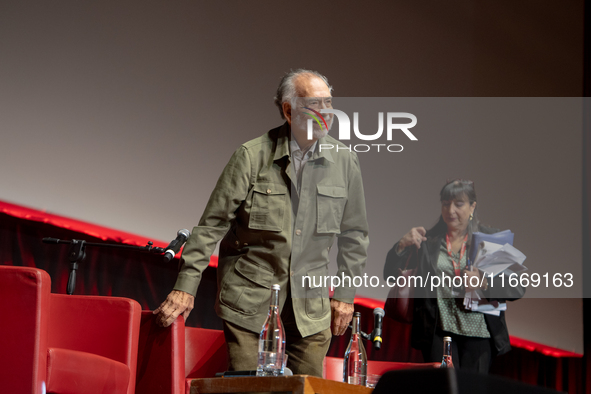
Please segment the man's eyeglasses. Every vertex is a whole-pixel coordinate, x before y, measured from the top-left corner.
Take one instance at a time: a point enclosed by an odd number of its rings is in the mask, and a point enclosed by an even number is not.
[[[300,105],[303,107],[307,107],[315,110],[319,110],[325,108],[332,108],[332,97],[326,97],[324,98],[304,98],[300,99]]]

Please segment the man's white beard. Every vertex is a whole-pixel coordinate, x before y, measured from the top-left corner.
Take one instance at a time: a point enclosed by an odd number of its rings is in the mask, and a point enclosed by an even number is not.
[[[327,119],[325,118],[326,122],[328,126],[328,130],[324,127],[319,127],[315,120],[309,117],[300,113],[292,118],[292,127],[304,131],[306,136],[308,135],[307,123],[309,119],[313,122],[312,130],[313,136],[315,140],[321,139],[327,135],[332,126],[334,118],[335,117],[331,116]]]
[[[329,130],[324,129],[326,128],[319,129],[315,127],[313,129],[313,135],[316,140],[320,139],[326,136],[327,135]]]

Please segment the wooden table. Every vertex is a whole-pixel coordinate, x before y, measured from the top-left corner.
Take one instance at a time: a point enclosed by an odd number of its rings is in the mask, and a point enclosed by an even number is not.
[[[295,376],[275,377],[231,377],[194,379],[191,383],[191,394],[212,393],[264,392],[291,392],[296,394],[370,394],[373,390],[364,386],[352,385],[348,384],[306,375],[293,375]]]

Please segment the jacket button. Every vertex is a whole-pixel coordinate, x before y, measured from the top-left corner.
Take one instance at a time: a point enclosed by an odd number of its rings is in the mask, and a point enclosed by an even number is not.
[[[271,189],[267,189],[267,194],[270,194],[272,192]]]
[[[294,275],[294,271],[291,271],[290,274],[291,277],[295,276]]]
[[[239,245],[239,241],[235,241],[235,244],[238,246]]]
[[[298,228],[295,232],[296,235],[299,236],[301,235],[301,230],[299,229]]]

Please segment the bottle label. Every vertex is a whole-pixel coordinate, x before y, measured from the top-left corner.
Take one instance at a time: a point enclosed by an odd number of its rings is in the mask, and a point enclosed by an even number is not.
[[[349,370],[347,374],[347,383],[357,385],[365,385],[365,379],[364,364],[362,360],[357,360],[353,361],[349,361],[349,366],[350,366]]]
[[[453,368],[452,357],[444,354],[441,366],[441,368]]]

